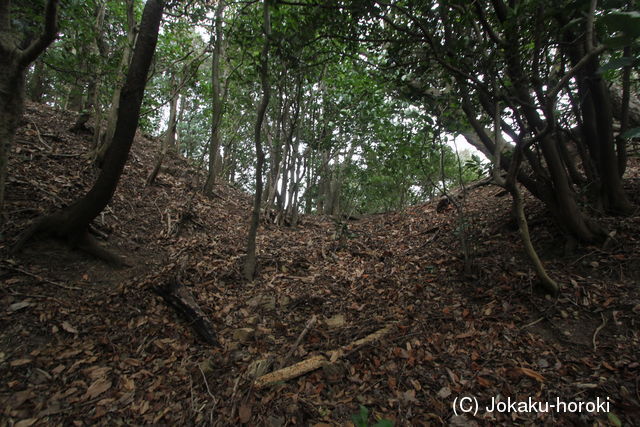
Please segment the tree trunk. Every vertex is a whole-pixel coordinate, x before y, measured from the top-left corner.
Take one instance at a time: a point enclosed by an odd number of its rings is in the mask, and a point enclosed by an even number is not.
[[[214,21],[212,28],[213,51],[212,58],[212,117],[211,138],[209,146],[209,165],[207,179],[204,188],[204,193],[208,195],[212,193],[216,178],[221,175],[220,145],[220,127],[223,114],[222,110],[223,104],[222,102],[220,60],[223,55],[223,32],[222,21],[225,5],[225,0],[219,0],[216,9]]]
[[[45,64],[43,60],[38,60],[35,64],[33,73],[32,73],[29,84],[29,98],[34,102],[42,103],[45,90],[46,79],[45,78]]]
[[[257,112],[257,116],[254,133],[257,162],[256,160],[256,190],[252,215],[248,236],[247,249],[247,254],[245,259],[243,271],[245,279],[249,280],[253,280],[256,268],[256,238],[260,217],[260,211],[262,196],[263,185],[262,178],[262,172],[264,161],[264,155],[261,138],[262,123],[270,100],[269,66],[268,68],[271,27],[270,19],[269,0],[264,0],[263,7],[263,21],[264,43],[260,59],[260,71],[262,91],[262,98]]]
[[[164,4],[163,0],[148,0],[145,5],[140,26],[140,34],[137,40],[132,60],[121,95],[118,116],[112,144],[106,155],[103,167],[95,183],[88,193],[69,206],[40,220],[22,236],[18,245],[18,249],[34,234],[39,233],[65,239],[69,243],[108,261],[117,262],[115,258],[99,247],[91,239],[87,231],[90,223],[109,203],[115,191],[126,162],[136,131],[148,73],[155,50]]]
[[[107,123],[104,132],[101,132],[98,144],[93,155],[96,165],[100,166],[103,164],[107,151],[113,140],[116,126],[119,116],[120,99],[121,99],[125,76],[132,60],[133,47],[136,42],[136,29],[134,4],[134,0],[126,0],[127,8],[127,23],[128,27],[127,39],[118,68],[119,72],[119,77],[116,82],[109,111],[107,115]]]
[[[13,144],[18,124],[23,112],[25,95],[24,88],[27,68],[53,41],[57,34],[57,7],[59,0],[49,0],[46,5],[44,30],[38,38],[30,43],[25,49],[20,49],[11,28],[11,5],[9,0],[0,1],[0,214],[4,212],[5,187],[8,163],[8,157]]]
[[[164,159],[168,151],[175,148],[177,120],[177,106],[179,97],[178,93],[173,92],[173,96],[170,101],[170,112],[167,129],[164,137],[162,141],[160,150],[153,168],[146,180],[145,186],[149,186],[153,184],[161,168]],[[175,76],[174,78],[174,88],[175,86]]]

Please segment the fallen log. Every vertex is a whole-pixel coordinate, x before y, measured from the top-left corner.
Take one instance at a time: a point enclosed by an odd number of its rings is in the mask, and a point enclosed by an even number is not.
[[[159,295],[183,317],[184,317],[200,337],[207,343],[211,345],[218,345],[215,331],[212,324],[198,304],[192,294],[186,287],[175,282],[161,286],[153,287],[153,291]]]
[[[329,351],[326,355],[316,355],[295,364],[264,375],[256,379],[254,383],[254,388],[259,389],[295,378],[323,367],[324,365],[334,363],[341,357],[354,351],[363,346],[380,339],[391,332],[396,324],[392,323],[377,331],[363,338],[353,342],[336,350]]]

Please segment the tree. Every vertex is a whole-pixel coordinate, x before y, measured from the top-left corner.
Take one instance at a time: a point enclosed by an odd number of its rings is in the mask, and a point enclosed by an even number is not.
[[[223,112],[221,63],[221,59],[224,54],[223,49],[223,15],[226,4],[225,0],[218,0],[212,25],[211,38],[213,47],[211,73],[212,97],[211,134],[209,145],[209,161],[207,179],[204,188],[205,194],[211,194],[217,176],[222,175],[219,169],[221,165],[220,152],[220,130]]]
[[[126,4],[126,10],[127,34],[121,58],[120,63],[117,69],[116,80],[112,96],[111,105],[107,117],[106,127],[103,133],[101,128],[96,129],[96,146],[93,155],[97,165],[102,166],[106,154],[113,140],[116,126],[119,114],[120,99],[122,95],[123,85],[127,83],[121,79],[125,76],[128,68],[132,60],[133,47],[137,36],[135,18],[135,4],[133,0],[125,0]]]
[[[138,123],[148,73],[155,50],[164,6],[164,0],[148,0],[145,5],[132,60],[121,95],[118,111],[118,117],[112,143],[106,154],[103,167],[95,183],[88,193],[69,206],[39,220],[23,234],[17,246],[19,248],[32,236],[37,233],[64,239],[71,245],[85,250],[109,262],[119,263],[119,259],[100,247],[88,233],[89,224],[109,203],[114,193],[128,157]]]
[[[463,133],[471,126],[487,152],[494,154],[499,168],[508,172],[515,150],[522,150],[523,168],[517,171],[518,181],[545,204],[569,239],[586,243],[603,242],[609,233],[582,207],[587,205],[596,210],[617,214],[629,213],[632,206],[623,190],[619,170],[620,157],[615,148],[610,95],[598,69],[607,49],[607,34],[596,24],[596,18],[608,10],[596,10],[596,2],[567,0],[553,3],[531,1],[509,2],[498,0],[463,3],[453,0],[424,2],[414,7],[405,7],[403,2],[379,3],[369,8],[369,21],[362,21],[369,29],[368,37],[376,35],[392,40],[387,49],[390,66],[398,75],[399,84],[409,88],[430,109],[439,104],[455,105],[458,109],[446,119],[449,132]],[[507,140],[502,152],[495,152],[503,135]],[[371,24],[371,19],[386,22],[382,29]],[[580,158],[569,155],[571,146],[575,146]]]
[[[243,271],[245,279],[252,280],[254,276],[256,267],[256,242],[257,230],[259,225],[263,185],[262,171],[264,164],[264,154],[262,146],[262,127],[266,111],[269,104],[270,96],[269,69],[269,54],[271,27],[270,17],[269,0],[264,0],[263,5],[263,26],[264,42],[260,57],[260,73],[262,92],[262,97],[257,112],[254,133],[254,138],[256,154],[255,195],[253,208],[247,240],[247,254],[244,263]]]
[[[44,28],[39,36],[32,41],[28,35],[20,34],[19,30],[14,28],[12,21],[11,0],[0,0],[0,214],[4,209],[4,197],[8,158],[14,140],[17,127],[24,108],[25,88],[25,77],[28,66],[37,59],[54,40],[57,33],[57,7],[60,0],[48,0],[46,6]]]

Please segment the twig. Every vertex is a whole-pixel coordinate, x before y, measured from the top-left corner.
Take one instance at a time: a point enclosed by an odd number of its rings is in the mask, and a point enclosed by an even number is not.
[[[31,298],[37,298],[48,299],[56,302],[60,304],[60,305],[64,305],[64,303],[60,300],[54,297],[44,295],[28,294],[10,291],[9,293],[14,296],[19,296]]]
[[[538,323],[546,318],[546,316],[542,316],[536,320],[523,326],[521,329],[525,329],[534,325]]]
[[[230,417],[233,418],[236,410],[237,404],[237,403],[236,399],[235,399],[240,379],[240,377],[237,377],[235,381],[231,397],[231,399],[233,402],[233,404]]]
[[[592,338],[593,348],[595,352],[597,349],[596,338],[599,332],[606,326],[607,322],[607,317],[606,319],[603,313],[601,313],[602,321],[602,323],[595,331]]]
[[[33,120],[30,120],[34,127],[36,131],[37,136],[41,144],[43,144],[48,150],[52,150],[52,147],[45,142],[42,137],[37,125],[36,124]]]
[[[0,265],[4,268],[21,273],[41,281],[47,283],[69,290],[83,290],[82,288],[78,287],[65,285],[48,279],[42,277],[38,275],[19,268],[8,265],[4,263]]]
[[[212,393],[211,393],[206,376],[203,371],[199,364],[198,367],[202,375],[206,388],[207,392],[212,399],[216,402],[216,399]]]
[[[306,335],[310,329],[317,321],[317,318],[314,314],[311,319],[307,323],[304,329],[300,334],[293,345],[288,352],[283,360],[280,364],[280,368],[286,366],[294,352],[297,348],[302,340]]]

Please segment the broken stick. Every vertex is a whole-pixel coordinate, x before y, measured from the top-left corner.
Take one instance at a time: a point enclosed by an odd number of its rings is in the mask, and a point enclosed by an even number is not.
[[[295,378],[320,368],[327,363],[333,363],[346,354],[356,350],[361,347],[380,339],[391,332],[396,324],[392,323],[383,328],[363,338],[353,342],[336,350],[328,352],[329,359],[323,355],[317,355],[292,365],[264,375],[256,379],[254,383],[254,388],[259,389]]]
[[[283,360],[279,367],[281,368],[287,364],[295,351],[304,337],[315,323],[317,318],[314,314],[311,319],[307,323],[304,329],[300,334],[294,344],[289,351]]]

